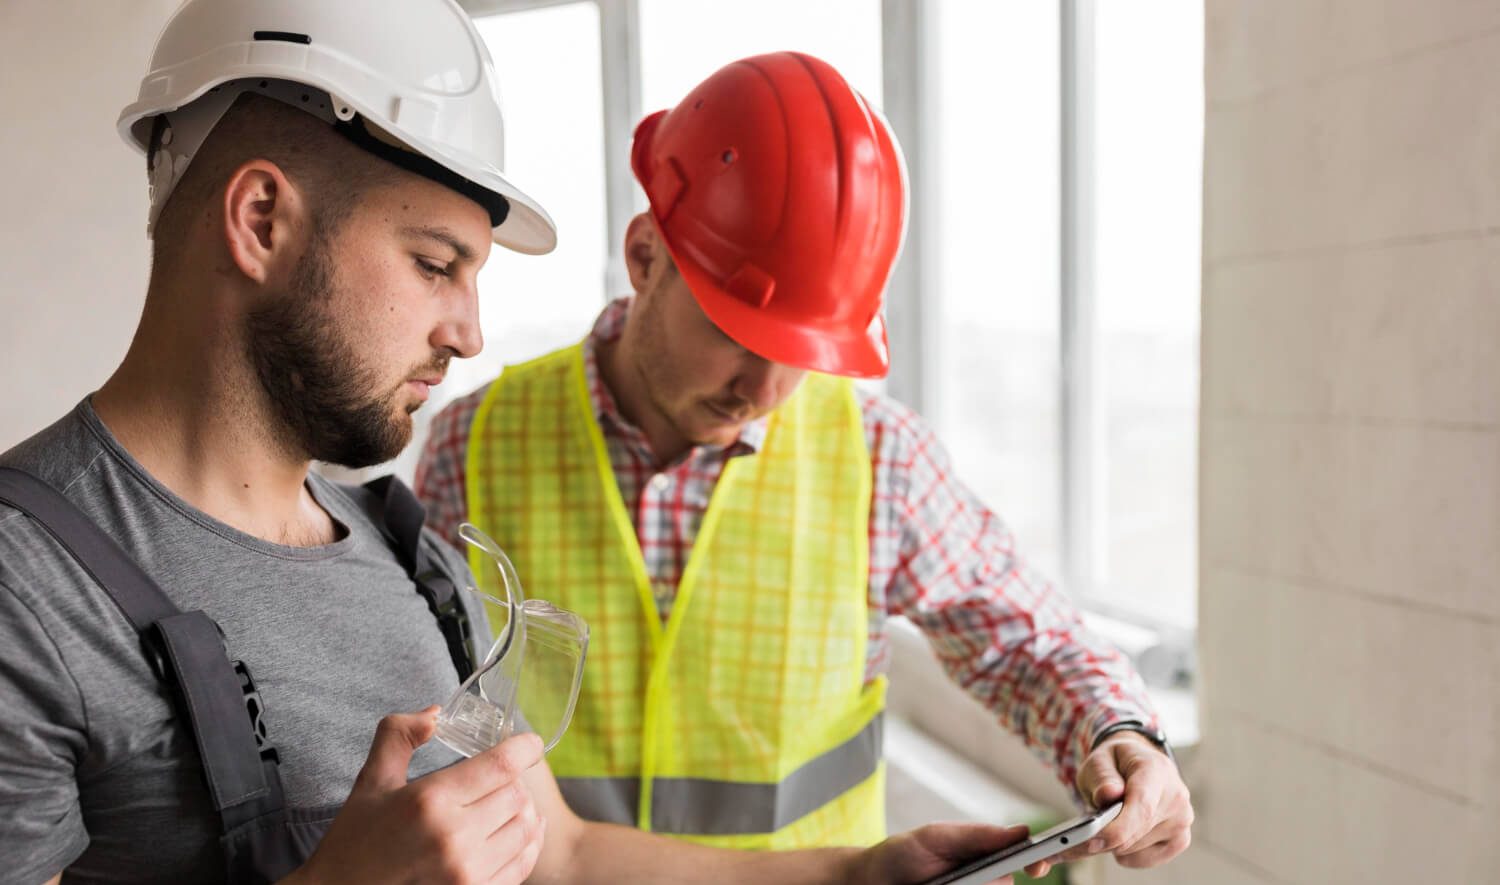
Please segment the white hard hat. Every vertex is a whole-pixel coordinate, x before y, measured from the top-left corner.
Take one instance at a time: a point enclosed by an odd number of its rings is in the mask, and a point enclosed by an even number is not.
[[[152,152],[152,223],[204,138],[240,93],[256,91],[313,113],[376,154],[464,193],[491,211],[494,242],[523,253],[542,254],[556,247],[556,228],[546,211],[502,175],[504,136],[497,79],[490,55],[465,12],[452,0],[186,0],[161,33],[136,101],[125,108],[118,120],[119,133],[138,150]]]

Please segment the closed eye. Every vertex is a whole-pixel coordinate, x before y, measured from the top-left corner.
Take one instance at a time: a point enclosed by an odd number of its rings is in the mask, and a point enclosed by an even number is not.
[[[437,264],[428,260],[419,257],[414,260],[420,272],[426,279],[432,279],[436,277],[449,277],[451,274],[450,266]]]

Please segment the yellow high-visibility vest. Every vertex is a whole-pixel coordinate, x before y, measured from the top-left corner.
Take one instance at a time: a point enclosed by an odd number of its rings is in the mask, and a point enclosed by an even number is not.
[[[628,518],[588,394],[580,345],[505,370],[476,412],[469,443],[466,480],[469,518],[507,549],[529,594],[580,613],[590,626],[590,649],[571,730],[547,758],[571,807],[582,815],[712,844],[770,849],[870,844],[884,838],[884,769],[881,756],[885,677],[864,685],[868,622],[868,531],[872,478],[860,411],[850,382],[812,373],[771,417],[761,451],[730,459],[713,492],[666,624],[662,624],[632,522]]]

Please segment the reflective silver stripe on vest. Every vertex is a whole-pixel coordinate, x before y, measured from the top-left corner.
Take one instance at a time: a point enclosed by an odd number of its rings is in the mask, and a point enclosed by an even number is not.
[[[861,732],[843,744],[807,762],[778,783],[750,783],[691,778],[657,778],[653,780],[652,831],[686,835],[728,835],[769,833],[779,830],[842,796],[877,772],[883,752],[883,715],[876,715]],[[607,778],[558,777],[559,785],[572,810],[584,818],[634,826],[638,819],[640,780],[635,777]]]

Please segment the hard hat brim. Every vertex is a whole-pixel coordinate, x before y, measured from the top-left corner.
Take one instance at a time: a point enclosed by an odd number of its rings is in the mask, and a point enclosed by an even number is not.
[[[865,330],[853,334],[775,317],[726,292],[690,259],[677,253],[667,237],[663,237],[680,273],[699,306],[715,325],[738,344],[760,357],[775,363],[828,374],[861,379],[882,379],[889,373],[889,351],[886,325],[883,315],[877,312]]]
[[[449,170],[484,189],[500,195],[510,204],[510,210],[503,222],[492,228],[492,239],[497,244],[520,253],[537,255],[549,253],[555,248],[557,240],[555,224],[539,203],[512,183],[491,163],[473,158],[460,158],[436,145],[403,133],[397,133],[413,148]],[[164,111],[145,102],[138,102],[126,108],[117,121],[117,129],[128,144],[144,154],[146,148],[141,124],[151,116]],[[210,83],[203,88],[203,93],[214,84]]]
[[[503,223],[492,228],[492,239],[497,244],[524,254],[544,254],[552,251],[557,243],[556,225],[539,203],[510,181],[490,159],[471,155],[417,134],[398,123],[386,119],[358,96],[344,93],[338,99],[392,134],[412,150],[483,189],[504,197],[511,207]],[[219,71],[215,76],[204,78],[191,89],[181,92],[160,94],[155,92],[128,105],[117,118],[117,130],[125,142],[143,154],[147,148],[150,117],[180,108],[201,97],[214,87],[236,79],[261,77],[290,80],[332,94],[338,94],[338,84],[316,72],[271,65],[258,66],[241,65]]]

